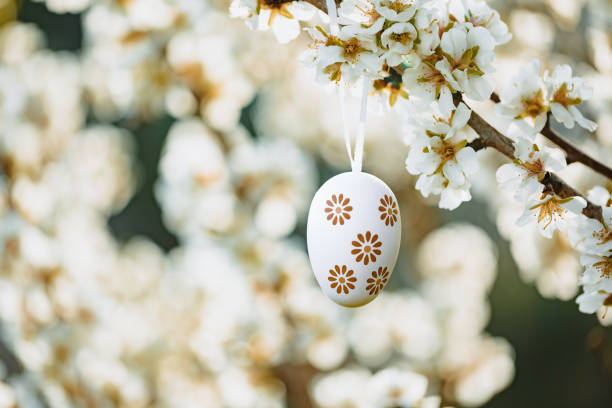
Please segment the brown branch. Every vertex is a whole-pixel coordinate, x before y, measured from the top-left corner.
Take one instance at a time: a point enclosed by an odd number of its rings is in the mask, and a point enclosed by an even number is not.
[[[514,151],[514,145],[512,140],[498,131],[479,115],[473,111],[468,122],[468,125],[473,128],[480,137],[469,143],[469,146],[473,148],[477,151],[487,147],[494,148],[503,154],[511,160],[515,160]]]
[[[566,152],[566,159],[568,164],[578,162],[583,164],[598,173],[612,180],[612,169],[595,159],[582,152],[564,139],[551,128],[550,124],[551,122],[550,113],[547,122],[541,133],[544,136]]]
[[[564,198],[579,196],[585,199],[587,205],[582,211],[587,217],[602,221],[602,211],[601,207],[594,204],[584,197],[572,187],[567,184],[555,174],[548,172],[542,181],[543,184],[552,188],[552,189],[559,197]]]
[[[566,160],[568,164],[579,162],[611,180],[612,180],[612,169],[604,164],[586,154],[565,140],[562,136],[552,129],[551,124],[551,115],[549,112],[546,124],[542,131],[540,133],[563,150],[566,152]],[[495,103],[500,103],[500,98],[495,92],[490,96],[490,100]]]
[[[476,151],[489,147],[497,150],[503,154],[511,160],[515,160],[514,153],[514,146],[512,140],[497,130],[478,114],[472,111],[468,124],[480,137],[467,144]],[[583,211],[584,215],[590,218],[602,220],[602,208],[592,203],[576,190],[561,179],[555,174],[547,172],[542,182],[548,190],[552,190],[558,197],[565,198],[579,196],[585,199],[587,205]],[[463,101],[461,94],[455,94],[454,97],[456,103]]]

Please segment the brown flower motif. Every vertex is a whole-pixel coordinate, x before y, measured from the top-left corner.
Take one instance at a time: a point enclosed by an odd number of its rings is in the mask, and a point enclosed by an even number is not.
[[[366,231],[365,236],[362,234],[358,234],[357,237],[358,240],[352,241],[352,245],[355,247],[350,253],[357,256],[355,261],[360,262],[363,260],[364,265],[368,265],[370,261],[371,262],[376,262],[376,256],[379,256],[381,253],[381,249],[382,243],[378,239],[378,234],[373,234],[369,231]]]
[[[330,287],[335,290],[339,294],[344,291],[344,294],[348,294],[350,290],[355,288],[355,283],[358,279],[354,276],[354,270],[348,270],[346,265],[341,266],[337,265],[334,268],[329,270],[330,275],[327,279],[331,282]]]
[[[384,221],[386,226],[393,226],[397,221],[398,209],[397,204],[390,195],[384,195],[384,197],[380,199],[381,206],[377,209],[381,212],[380,219]]]
[[[327,220],[331,220],[333,225],[339,224],[343,225],[346,220],[350,219],[350,213],[353,209],[353,207],[348,205],[350,201],[350,199],[342,194],[337,195],[333,194],[330,200],[326,201],[328,207],[325,208],[325,213],[328,213]]]
[[[367,279],[367,285],[365,289],[369,292],[369,295],[376,295],[383,289],[387,282],[389,277],[389,272],[387,267],[379,267],[377,271],[372,271],[371,277]]]

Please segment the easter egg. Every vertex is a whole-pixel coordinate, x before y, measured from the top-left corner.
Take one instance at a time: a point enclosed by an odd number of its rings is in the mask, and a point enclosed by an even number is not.
[[[382,181],[373,175],[362,172],[347,172],[335,176],[324,183],[316,193],[312,201],[308,216],[307,227],[307,243],[309,256],[316,279],[323,292],[333,301],[343,306],[354,307],[365,305],[374,299],[387,284],[396,262],[400,246],[401,232],[401,220],[397,201],[391,189]]]

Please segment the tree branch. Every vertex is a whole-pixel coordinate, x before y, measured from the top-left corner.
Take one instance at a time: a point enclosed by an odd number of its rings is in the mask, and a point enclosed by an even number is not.
[[[545,126],[541,132],[541,134],[551,141],[566,152],[566,159],[568,164],[579,162],[611,180],[612,180],[612,169],[602,163],[582,152],[564,139],[552,129],[550,125],[551,121],[550,114],[549,115],[548,120]]]
[[[496,149],[511,160],[515,160],[514,151],[514,145],[512,140],[498,131],[479,115],[473,111],[467,125],[473,128],[480,137],[469,143],[468,145],[477,151],[484,148],[489,147]]]
[[[579,162],[611,180],[612,180],[612,169],[604,164],[586,154],[568,142],[557,132],[552,129],[551,124],[551,115],[549,112],[546,124],[542,131],[540,133],[563,150],[566,152],[566,160],[568,164]],[[495,103],[500,103],[500,97],[494,92],[489,99]]]
[[[479,115],[473,110],[468,123],[480,137],[467,144],[476,151],[489,147],[496,149],[511,160],[515,160],[514,153],[514,146],[512,140],[498,131]],[[550,189],[559,197],[564,198],[579,196],[586,200],[587,205],[583,211],[584,215],[590,218],[602,220],[602,209],[588,200],[572,187],[570,186],[555,174],[547,172],[542,182],[545,186]],[[461,94],[454,94],[455,102],[463,101]]]

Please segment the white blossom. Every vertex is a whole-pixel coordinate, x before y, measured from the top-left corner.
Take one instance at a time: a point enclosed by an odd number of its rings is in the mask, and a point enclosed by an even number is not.
[[[590,99],[593,93],[593,89],[585,83],[583,79],[579,77],[573,77],[571,67],[567,65],[561,65],[556,67],[551,76],[546,72],[544,80],[548,89],[548,94],[550,98],[550,109],[555,118],[562,123],[568,128],[573,128],[576,122],[580,126],[592,132],[596,129],[596,123],[585,118],[577,107],[584,101]]]
[[[417,32],[414,26],[410,23],[395,23],[381,33],[381,43],[387,50],[383,55],[388,65],[392,67],[399,65],[403,61],[403,56],[407,54],[412,50],[414,41],[417,39]]]
[[[368,383],[368,394],[369,406],[382,408],[391,406],[401,408],[410,408],[415,406],[418,402],[422,400],[427,389],[428,382],[426,377],[420,374],[411,371],[403,370],[396,368],[387,368],[375,374]]]
[[[17,401],[14,394],[12,387],[0,380],[0,407],[6,407],[8,408],[17,406]],[[4,379],[4,376],[0,376],[0,377]]]
[[[440,43],[439,26],[439,22],[438,20],[431,10],[420,8],[418,11],[414,19],[415,25],[418,31],[419,37],[419,42],[416,47],[416,49],[421,56],[426,57],[432,55],[436,50]]]
[[[583,253],[598,255],[607,255],[612,249],[612,219],[612,202],[610,199],[610,193],[602,187],[596,187],[588,192],[587,198],[593,203],[602,207],[602,220],[598,220],[584,216],[579,217],[570,227],[568,231],[568,235],[572,246]]]
[[[342,2],[337,10],[338,14],[338,23],[344,25],[355,25],[367,27],[376,27],[380,30],[385,19],[379,14],[374,3],[369,0],[347,0]]]
[[[402,79],[405,87],[410,90],[410,95],[418,98],[421,102],[423,106],[428,106],[432,101],[437,101],[441,111],[446,114],[450,114],[454,107],[452,94],[453,90],[449,82],[446,78],[435,66],[435,59],[423,59],[415,55],[410,68],[405,70]]]
[[[557,66],[551,76],[547,70],[542,77],[540,72],[541,68],[539,60],[535,59],[520,69],[518,75],[513,78],[512,84],[505,88],[500,95],[501,102],[497,107],[497,111],[501,114],[516,119],[530,119],[536,131],[540,131],[547,122],[549,111],[560,122],[568,128],[573,128],[575,123],[592,132],[596,129],[596,124],[583,116],[577,106],[592,96],[593,90],[581,77],[572,77],[572,70],[570,66],[564,65]]]
[[[578,217],[582,210],[586,205],[586,201],[581,197],[573,197],[562,199],[555,195],[548,195],[538,200],[532,200],[527,203],[524,212],[517,221],[518,226],[524,226],[536,220],[540,233],[547,238],[551,238],[555,230],[565,230],[568,224]]]
[[[497,170],[496,175],[500,188],[511,192],[517,202],[524,203],[542,193],[544,187],[541,183],[547,172],[556,172],[566,167],[566,163],[564,155],[562,151],[558,149],[539,146],[535,143],[525,138],[521,138],[514,143],[516,160],[512,163],[504,164]]]
[[[477,0],[461,0],[461,11],[455,16],[463,15],[467,23],[475,27],[483,27],[487,29],[498,45],[504,44],[508,42],[512,39],[512,34],[509,33],[507,25],[502,21],[498,12],[490,7],[485,1]]]
[[[589,190],[587,195],[589,200],[595,204],[604,207],[610,207],[612,204],[612,196],[610,192],[605,188],[600,186],[596,186]]]
[[[612,280],[608,279],[600,283],[593,285],[585,285],[584,289],[584,293],[577,297],[576,302],[579,306],[579,310],[584,313],[588,313],[589,314],[594,313],[603,307],[607,308],[612,306]]]
[[[608,280],[612,279],[612,252],[609,251],[606,255],[583,254],[580,258],[580,262],[585,269],[585,270],[581,278],[581,283],[585,285],[591,285],[596,284],[604,280]]]
[[[441,115],[423,123],[421,127],[415,127],[412,131],[409,154],[406,160],[406,168],[412,174],[420,176],[415,187],[426,197],[432,194],[441,194],[440,208],[455,209],[461,202],[470,200],[471,196],[469,192],[470,185],[470,179],[478,170],[478,163],[474,149],[468,146],[464,135],[457,131],[466,125],[471,112],[463,103],[448,116]]]
[[[273,35],[253,35],[242,22],[229,20],[220,3],[197,0],[133,0],[125,4],[95,2],[84,12],[85,34],[82,51],[65,62],[50,50],[33,50],[25,33],[4,34],[17,22],[0,27],[0,81],[2,85],[0,155],[6,170],[0,180],[0,202],[3,263],[0,279],[0,340],[21,363],[22,373],[7,372],[0,362],[0,405],[67,407],[86,401],[92,405],[257,408],[279,408],[295,402],[282,380],[308,364],[314,374],[297,380],[318,406],[369,408],[388,402],[413,408],[439,408],[440,396],[426,396],[427,380],[448,399],[480,403],[507,385],[507,374],[481,340],[489,317],[487,295],[496,273],[495,247],[484,234],[447,228],[448,237],[429,246],[422,287],[382,294],[371,308],[347,311],[327,301],[315,283],[299,231],[318,180],[313,150],[320,149],[326,160],[333,155],[333,139],[320,140],[339,124],[335,100],[320,93],[292,62],[290,47],[279,47]],[[370,49],[383,65],[385,52],[403,63],[397,70],[408,69],[412,56],[433,56],[447,27],[440,26],[433,2],[385,3],[396,19],[404,19],[407,3],[416,13],[407,21],[391,21],[377,14],[374,3],[355,1],[366,13],[339,21],[344,26],[340,38],[378,42]],[[165,135],[154,187],[162,223],[175,237],[130,238],[126,243],[115,237],[160,230],[155,224],[140,226],[123,222],[135,208],[130,203],[115,221],[109,218],[123,209],[134,194],[137,180],[148,181],[158,156],[145,146],[143,174],[135,163],[130,134],[107,126],[82,129],[91,113],[93,122],[113,122],[152,133],[158,144]],[[293,7],[243,1],[232,7],[254,27],[274,31],[282,41],[296,34],[301,18]],[[406,158],[394,143],[381,143],[378,134],[390,141],[399,125],[385,117],[369,121],[367,144],[384,160],[370,160],[400,181],[404,177],[394,164]],[[443,142],[461,146],[470,136],[462,129],[471,113],[464,104],[456,109],[430,118],[428,128]],[[439,173],[442,201],[463,201],[470,190],[450,186],[452,163]],[[367,71],[386,92],[406,98],[408,89],[387,72]],[[404,23],[414,26],[421,41],[410,49],[401,47]],[[242,128],[245,117],[267,123],[273,115],[279,126]],[[243,111],[255,93],[268,99],[269,113],[262,113],[262,98]],[[80,0],[44,0],[50,4],[85,4]],[[511,353],[503,351],[504,365],[513,366]],[[391,27],[386,42],[381,44],[382,33]],[[299,146],[284,139],[301,137]],[[169,252],[152,243],[159,238]],[[172,125],[167,113],[179,118]],[[397,367],[387,370],[391,358]]]
[[[511,79],[511,83],[500,93],[500,97],[501,103],[496,106],[498,113],[513,119],[530,119],[536,132],[540,131],[545,125],[547,120],[547,114],[549,109],[546,98],[547,93],[545,85],[540,75],[540,60],[534,59],[528,64],[520,68],[518,74]]]
[[[490,97],[493,90],[493,82],[488,74],[494,72],[493,65],[495,42],[490,33],[483,27],[466,28],[462,27],[453,27],[442,35],[440,46],[444,57],[434,65],[440,71],[455,90],[464,92],[468,97],[477,100],[484,100]]]
[[[383,60],[378,54],[378,47],[374,36],[364,31],[360,32],[353,26],[343,26],[338,36],[334,36],[325,32],[321,27],[307,30],[315,41],[313,51],[307,52],[304,58],[316,66],[317,80],[325,82],[329,81],[336,82],[342,81],[350,83],[354,83],[364,75],[378,75],[382,69]]]
[[[230,6],[230,16],[244,19],[247,25],[253,30],[266,30],[271,28],[279,43],[286,43],[296,38],[300,32],[300,21],[308,21],[315,15],[315,8],[306,2],[298,1],[288,2],[280,4],[266,1],[260,2],[256,0],[233,0]]]
[[[581,217],[574,223],[569,230],[569,235],[570,241],[575,248],[582,252],[592,254],[605,254],[612,249],[612,231],[610,227],[612,219],[612,209],[608,208],[603,208],[603,215],[605,224],[598,220],[585,217]]]
[[[602,219],[598,220],[582,216],[573,223],[569,230],[569,238],[572,245],[581,252],[580,262],[585,269],[580,281],[583,285],[584,292],[575,300],[579,305],[580,311],[587,313],[602,312],[602,320],[607,314],[608,307],[612,305],[612,231],[609,227],[612,220],[611,195],[606,189],[598,186],[589,191],[588,196],[589,200],[602,208]]]
[[[394,22],[407,22],[414,16],[417,10],[423,2],[422,0],[374,0],[376,11],[388,20]]]
[[[361,407],[365,408],[366,388],[371,376],[369,371],[361,369],[343,369],[331,373],[323,377],[315,379],[312,394],[315,402],[323,408],[336,408],[344,406]]]

